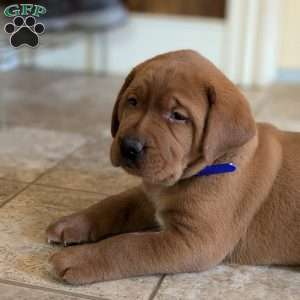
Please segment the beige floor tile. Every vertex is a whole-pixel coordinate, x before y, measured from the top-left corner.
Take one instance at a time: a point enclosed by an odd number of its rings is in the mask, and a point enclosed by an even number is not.
[[[29,93],[34,94],[39,90],[47,86],[51,83],[62,79],[69,76],[69,74],[61,72],[38,71],[31,69],[24,69],[20,68],[15,70],[0,72],[0,81],[1,91],[11,91],[16,89],[21,90],[25,92],[31,92]]]
[[[265,122],[273,124],[273,125],[282,130],[288,131],[299,132],[300,132],[300,121],[295,121],[283,118],[273,118],[272,116],[262,114],[264,115],[260,115],[257,119],[258,122]]]
[[[32,186],[19,195],[13,200],[0,209],[0,238],[1,242],[0,249],[0,279],[12,280],[29,284],[66,291],[111,299],[147,299],[160,277],[143,277],[100,283],[77,287],[64,284],[58,281],[54,278],[47,261],[50,254],[60,249],[58,246],[54,247],[46,244],[45,239],[45,229],[49,223],[64,215],[74,212],[99,201],[102,197],[97,194],[78,192],[73,192],[60,189],[49,188],[38,186]]]
[[[220,266],[212,270],[197,274],[183,274],[170,276],[166,276],[161,286],[155,299],[160,300],[194,300],[226,299],[235,300],[246,299],[253,300],[251,299],[263,300],[267,299],[274,300],[280,300],[284,299],[293,300],[298,300],[300,293],[300,278],[299,273],[300,269],[294,269],[271,267],[230,266]]]
[[[245,96],[247,100],[250,105],[252,111],[255,116],[257,112],[258,112],[260,108],[264,103],[265,102],[266,88],[241,88],[241,90]]]
[[[124,78],[112,77],[87,76],[71,74],[62,76],[61,73],[57,73],[58,78],[55,81],[55,76],[56,72],[47,72],[35,71],[27,72],[28,79],[23,78],[23,72],[15,71],[10,76],[15,80],[15,84],[11,84],[5,85],[6,81],[1,84],[1,73],[0,78],[1,99],[0,104],[0,121],[4,124],[14,124],[22,126],[55,130],[74,133],[81,133],[94,136],[100,134],[103,125],[108,129],[110,126],[111,113],[116,96]],[[21,78],[27,82],[27,85],[23,83],[19,88],[18,84]],[[40,85],[35,83],[40,81]]]
[[[293,94],[293,96],[292,96],[288,94],[286,96],[282,95],[281,97],[280,93],[276,94],[274,94],[274,91],[268,95],[267,104],[262,111],[265,112],[269,112],[270,114],[274,114],[274,117],[283,117],[295,120],[300,120],[300,87],[298,95]]]
[[[300,84],[283,84],[277,83],[272,85],[267,88],[267,95],[269,99],[294,99],[299,101],[300,97],[299,98],[300,92]]]
[[[0,178],[0,208],[3,203],[4,203],[9,199],[11,198],[25,187],[26,185],[25,183],[15,182],[14,181],[2,180]]]
[[[51,291],[41,290],[24,286],[16,286],[11,284],[1,283],[0,281],[0,299],[3,300],[77,300],[82,299],[84,298],[79,298],[74,296],[63,294],[56,293]]]
[[[29,182],[34,180],[47,169],[54,166],[55,164],[84,143],[85,139],[81,135],[63,133],[47,130],[17,127],[10,127],[5,129],[0,129],[0,138],[1,142],[0,147],[0,178],[13,179],[21,181]]]
[[[111,164],[109,156],[109,151],[111,142],[111,138],[101,138],[96,142],[86,144],[76,151],[62,163],[57,167],[48,172],[37,181],[37,183],[68,188],[104,193],[105,194],[114,194],[139,184],[140,180],[137,178],[129,175],[120,168],[114,168]]]
[[[300,131],[300,98],[292,97],[280,98],[282,97],[275,96],[274,99],[270,99],[266,101],[268,101],[259,112],[257,115],[257,120],[263,122],[268,122],[273,124],[284,130]]]
[[[45,244],[45,229],[50,222],[61,216],[83,208],[97,201],[105,195],[116,193],[139,183],[139,180],[126,174],[120,169],[113,168],[109,162],[110,129],[110,118],[114,101],[123,79],[31,70],[18,70],[0,74],[0,88],[1,92],[0,107],[0,178],[13,179],[7,180],[0,179],[0,205],[21,190],[26,184],[13,182],[12,180],[31,182],[46,172],[37,182],[41,184],[100,193],[86,193],[35,185],[24,191],[0,209],[0,279],[35,285],[44,288],[55,289],[63,293],[73,293],[78,296],[97,297],[109,299],[148,299],[160,277],[143,277],[96,284],[80,287],[74,287],[60,283],[53,278],[47,261],[48,255],[59,248]],[[220,266],[216,269],[200,274],[184,274],[165,277],[156,299],[284,299],[295,300],[300,293],[299,269],[235,266]],[[283,129],[300,131],[300,86],[275,85],[267,89],[243,89],[257,120],[271,122]],[[0,284],[0,300],[4,294],[9,299],[35,298],[48,299],[74,299],[67,295],[60,296],[50,291],[30,290],[20,287],[10,290],[6,285]],[[71,153],[71,155],[55,167],[55,165]]]

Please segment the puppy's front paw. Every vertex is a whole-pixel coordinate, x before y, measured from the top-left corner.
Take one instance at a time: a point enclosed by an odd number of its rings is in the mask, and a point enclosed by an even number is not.
[[[93,230],[93,225],[91,220],[89,220],[87,216],[83,214],[77,214],[65,217],[64,217],[49,226],[46,231],[48,243],[56,243],[63,244],[66,246],[74,244],[84,243],[85,242],[94,241]]]
[[[75,246],[63,249],[63,250],[52,255],[49,260],[57,277],[68,283],[76,285],[90,283],[103,280],[101,277],[101,269],[95,255],[89,255],[92,254],[91,245],[82,245],[80,246]]]

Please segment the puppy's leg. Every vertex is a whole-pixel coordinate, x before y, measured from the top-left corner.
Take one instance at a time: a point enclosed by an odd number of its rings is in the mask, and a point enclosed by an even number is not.
[[[48,242],[69,244],[73,244],[87,242],[93,242],[109,235],[127,232],[146,230],[157,226],[154,217],[154,208],[139,187],[127,191],[115,196],[111,196],[88,208],[80,212],[62,218],[48,227],[47,234]]]
[[[111,280],[133,276],[149,274],[170,273],[190,271],[200,271],[219,263],[222,259],[221,255],[212,259],[208,248],[204,244],[202,249],[196,241],[190,240],[176,231],[162,231],[160,232],[153,232],[131,233],[119,235],[96,243],[70,247],[66,248],[59,252],[54,254],[50,259],[56,273],[61,279],[72,284],[81,284],[99,281]]]

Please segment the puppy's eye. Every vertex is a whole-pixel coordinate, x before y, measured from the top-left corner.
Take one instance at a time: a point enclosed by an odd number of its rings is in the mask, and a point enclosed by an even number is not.
[[[127,100],[128,105],[131,106],[136,106],[137,104],[137,99],[133,97],[129,97]]]
[[[176,111],[173,112],[171,112],[170,117],[171,120],[181,122],[186,122],[188,119],[189,118],[184,115]]]

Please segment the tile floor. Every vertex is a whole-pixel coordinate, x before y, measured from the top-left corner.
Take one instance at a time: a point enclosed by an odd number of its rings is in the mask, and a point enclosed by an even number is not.
[[[0,299],[159,299],[300,299],[300,268],[258,267],[222,265],[210,271],[199,274],[185,274],[142,277],[75,287],[61,283],[53,277],[46,258],[59,248],[45,244],[45,228],[52,221],[61,216],[83,208],[110,194],[115,193],[135,184],[138,180],[125,174],[120,170],[112,168],[109,161],[110,128],[110,115],[115,96],[122,81],[122,78],[101,78],[81,75],[29,70],[18,70],[0,74],[0,262]],[[285,129],[300,131],[300,86],[276,85],[270,88],[245,90],[256,118],[261,121],[270,121]]]

